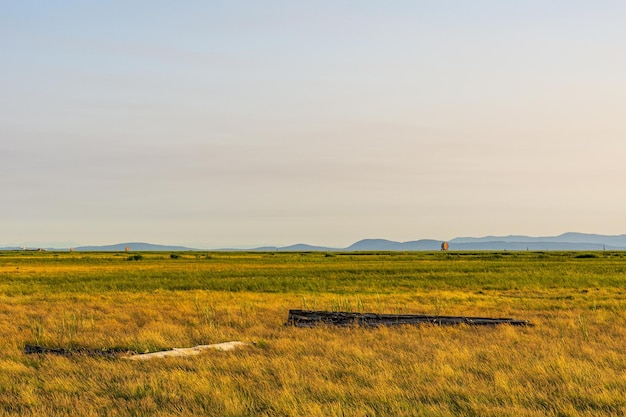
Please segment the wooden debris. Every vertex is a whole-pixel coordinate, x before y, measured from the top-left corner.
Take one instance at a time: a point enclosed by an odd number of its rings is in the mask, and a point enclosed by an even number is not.
[[[175,348],[171,350],[141,354],[133,351],[117,349],[105,350],[98,349],[78,348],[65,349],[63,348],[49,348],[36,345],[26,344],[23,353],[26,354],[49,354],[68,357],[73,356],[97,356],[115,358],[120,357],[131,360],[147,360],[155,358],[192,356],[197,355],[209,350],[230,351],[243,346],[252,345],[250,343],[235,341],[209,345],[201,345],[189,348]]]
[[[67,357],[74,356],[89,356],[112,357],[116,357],[124,355],[129,355],[136,354],[136,352],[123,349],[92,349],[80,347],[76,348],[51,348],[35,345],[26,344],[23,351],[24,354],[48,354]]]
[[[298,327],[311,327],[324,324],[327,325],[346,326],[357,325],[366,327],[403,325],[412,324],[453,325],[458,325],[463,324],[476,326],[477,325],[485,325],[490,326],[502,324],[507,324],[517,326],[527,326],[531,325],[528,321],[509,318],[492,318],[482,317],[448,316],[415,315],[409,314],[386,314],[318,311],[294,310],[290,310],[286,324]]]
[[[201,345],[189,348],[175,348],[171,350],[150,353],[133,355],[123,358],[130,360],[148,360],[156,358],[173,357],[181,357],[198,355],[209,350],[230,351],[245,346],[249,345],[251,344],[239,341],[232,341],[217,344],[205,345]]]

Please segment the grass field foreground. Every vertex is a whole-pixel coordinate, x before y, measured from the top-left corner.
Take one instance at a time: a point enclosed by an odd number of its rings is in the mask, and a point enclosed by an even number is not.
[[[0,385],[0,415],[56,415],[373,416],[489,416],[623,416],[626,412],[626,254],[619,252],[348,253],[46,253],[0,252]],[[511,317],[530,320],[534,327],[468,327],[330,328],[300,329],[284,326],[289,308],[346,311]],[[173,358],[143,363],[114,359],[80,356],[23,355],[22,350],[27,342],[51,347],[125,349],[142,352],[228,341],[248,341],[256,344],[235,352],[213,352],[190,358]]]

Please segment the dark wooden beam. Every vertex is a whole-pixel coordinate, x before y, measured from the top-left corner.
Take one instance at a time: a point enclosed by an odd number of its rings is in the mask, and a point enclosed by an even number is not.
[[[345,326],[356,325],[368,327],[375,326],[388,326],[413,324],[452,325],[485,325],[490,326],[502,324],[507,324],[517,326],[527,326],[531,325],[528,321],[509,318],[499,318],[456,316],[444,316],[401,314],[386,314],[318,311],[294,310],[290,310],[286,324],[298,327],[312,327],[318,325],[326,325]]]

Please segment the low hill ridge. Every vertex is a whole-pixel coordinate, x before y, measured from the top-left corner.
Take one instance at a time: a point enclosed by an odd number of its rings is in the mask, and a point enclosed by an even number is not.
[[[107,252],[114,251],[112,252],[125,251],[128,246],[130,251],[186,251],[197,250],[190,248],[181,246],[161,245],[142,242],[130,242],[126,243],[120,243],[111,245],[95,246],[82,246],[74,248],[75,251],[98,251]]]

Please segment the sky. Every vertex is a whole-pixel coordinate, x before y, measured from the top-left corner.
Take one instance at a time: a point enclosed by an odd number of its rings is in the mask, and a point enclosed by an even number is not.
[[[322,0],[316,1],[59,1],[0,0],[0,245],[92,245],[134,241],[212,248],[305,243],[343,248],[362,238],[382,238],[399,241],[510,234],[545,236],[571,231],[606,234],[626,234],[626,193],[622,190],[626,175],[626,1],[460,1],[456,0],[420,1]]]

